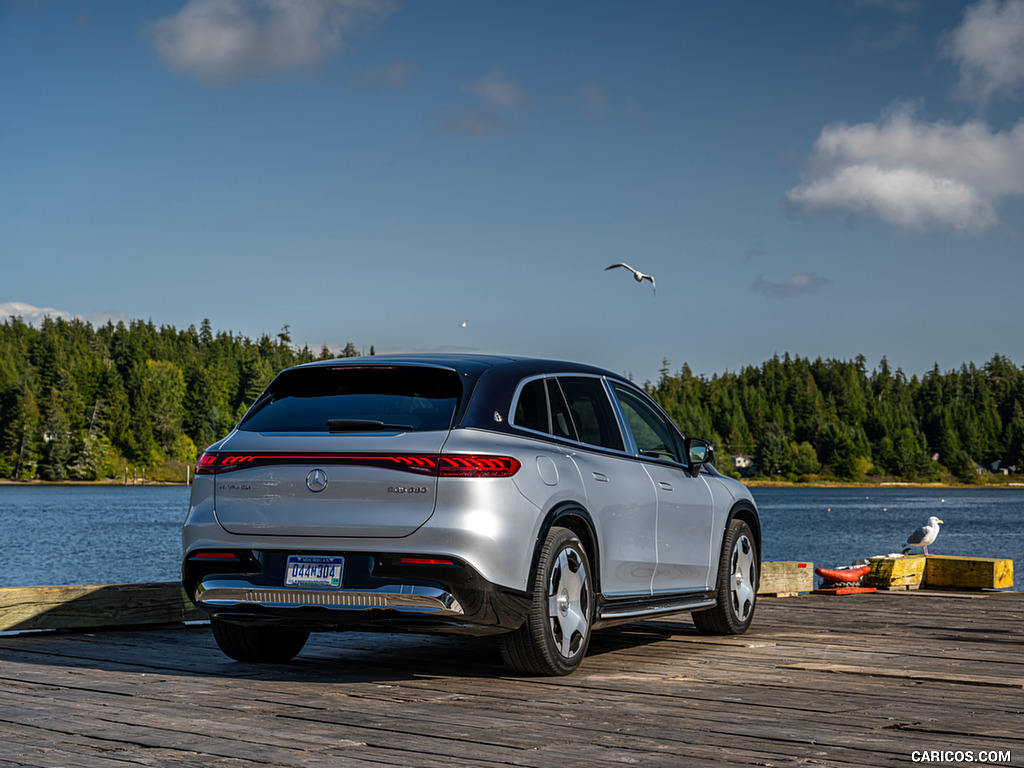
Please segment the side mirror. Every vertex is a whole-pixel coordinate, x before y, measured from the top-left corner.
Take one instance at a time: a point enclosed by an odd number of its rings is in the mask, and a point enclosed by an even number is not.
[[[708,441],[698,438],[686,438],[685,445],[688,460],[690,467],[690,473],[692,477],[696,477],[703,466],[713,461],[713,447]]]

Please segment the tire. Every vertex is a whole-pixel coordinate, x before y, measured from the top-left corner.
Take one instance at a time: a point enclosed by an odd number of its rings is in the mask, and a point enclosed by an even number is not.
[[[302,650],[309,636],[309,632],[273,626],[244,626],[225,622],[214,618],[211,622],[214,637],[219,647],[227,656],[238,661],[264,663],[282,663],[290,661]]]
[[[534,675],[567,675],[576,670],[586,653],[590,639],[594,613],[594,597],[589,559],[580,539],[568,528],[552,527],[541,549],[532,579],[532,600],[527,619],[520,628],[498,638],[504,662],[519,672]]]
[[[717,577],[716,606],[705,611],[694,612],[691,617],[698,630],[703,634],[714,635],[731,635],[744,633],[752,621],[756,605],[756,595],[758,584],[759,559],[752,532],[747,523],[734,518],[728,525],[723,541]]]

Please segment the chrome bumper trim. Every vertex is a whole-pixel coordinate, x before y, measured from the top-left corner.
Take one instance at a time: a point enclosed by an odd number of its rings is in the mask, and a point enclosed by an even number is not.
[[[272,608],[290,608],[319,607],[339,610],[360,611],[379,609],[391,609],[406,613],[419,613],[463,615],[465,610],[454,596],[438,588],[413,585],[392,587],[375,590],[319,590],[261,587],[233,580],[208,579],[197,586],[196,605],[211,607],[232,607],[246,604]]]

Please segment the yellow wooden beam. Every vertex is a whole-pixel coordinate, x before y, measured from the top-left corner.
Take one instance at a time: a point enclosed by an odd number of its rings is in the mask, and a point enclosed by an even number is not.
[[[1009,559],[963,557],[939,555],[927,556],[924,580],[925,585],[930,588],[989,589],[1007,589],[1013,587],[1013,561]]]
[[[864,577],[863,586],[887,590],[898,590],[917,589],[923,584],[926,558],[922,555],[912,555],[905,557],[886,557],[874,558],[870,559],[871,571]]]
[[[6,588],[0,589],[0,631],[40,629],[80,629],[96,627],[128,626],[175,623],[208,618],[205,614],[195,609],[177,581],[134,584],[50,586]]]

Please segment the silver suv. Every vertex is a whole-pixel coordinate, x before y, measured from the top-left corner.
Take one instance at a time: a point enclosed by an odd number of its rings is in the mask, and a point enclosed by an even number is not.
[[[684,435],[639,387],[614,373],[575,363],[504,357],[433,355],[326,360],[281,371],[229,435],[200,456],[183,533],[183,585],[197,606],[210,614],[214,637],[225,654],[240,661],[286,662],[300,651],[311,631],[380,629],[498,636],[504,660],[527,674],[568,675],[581,663],[594,629],[661,615],[688,611],[700,632],[741,634],[753,619],[760,566],[760,524],[753,498],[743,485],[715,471],[709,442]]]

